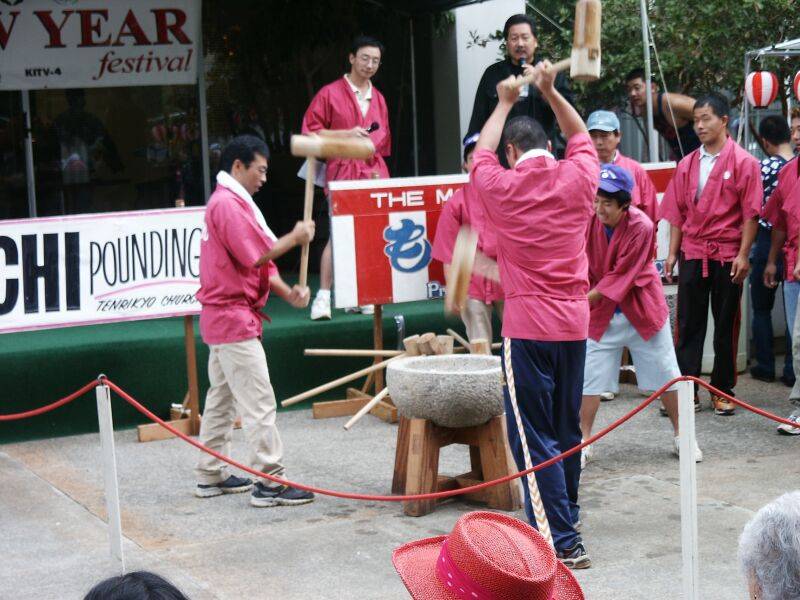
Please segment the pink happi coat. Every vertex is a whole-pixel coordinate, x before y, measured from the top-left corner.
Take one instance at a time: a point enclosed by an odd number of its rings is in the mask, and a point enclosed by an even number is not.
[[[634,181],[634,187],[631,196],[631,204],[645,213],[655,225],[653,232],[653,257],[656,257],[657,247],[658,204],[656,188],[647,172],[638,161],[623,155],[621,152],[617,151],[613,163],[626,169],[632,174]]]
[[[383,96],[373,84],[372,96],[367,114],[363,116],[356,96],[347,80],[343,77],[323,87],[315,96],[304,115],[302,126],[302,134],[308,134],[325,129],[334,130],[346,130],[359,126],[368,129],[373,122],[379,123],[379,128],[369,134],[377,151],[373,158],[366,160],[327,158],[326,175],[327,181],[344,180],[354,180],[390,177],[384,158],[391,154],[391,137],[387,106]]]
[[[650,254],[654,225],[647,215],[636,207],[631,206],[616,226],[609,241],[604,226],[596,215],[592,217],[587,231],[586,250],[589,266],[589,286],[602,294],[602,298],[590,308],[589,337],[599,341],[608,327],[617,306],[644,340],[648,340],[663,327],[668,317],[668,311],[659,274]]]
[[[445,264],[450,264],[457,234],[462,225],[469,225],[478,233],[478,249],[489,258],[497,260],[497,242],[495,233],[486,220],[483,207],[472,184],[469,183],[460,189],[446,202],[438,222],[431,256]],[[477,274],[473,274],[469,285],[468,296],[487,304],[497,301],[502,301],[504,297],[503,290],[499,283]]]
[[[786,232],[786,239],[782,250],[784,259],[784,281],[791,282],[795,281],[793,271],[796,264],[798,249],[798,239],[800,235],[800,199],[796,199],[800,191],[800,160],[796,157],[785,164],[778,174],[778,183],[763,209],[763,217],[776,229]]]
[[[698,259],[703,261],[702,267],[703,277],[708,276],[708,261],[732,262],[739,253],[744,222],[759,217],[763,194],[758,161],[729,137],[714,165],[700,198],[696,200],[696,193],[698,188],[700,149],[695,150],[681,160],[663,198],[660,208],[660,217],[681,228],[683,235],[681,249],[686,260]]]
[[[501,167],[495,151],[475,150],[471,176],[490,224],[496,232],[499,271],[505,293],[505,303],[502,333],[504,337],[543,341],[577,341],[587,338],[589,321],[587,262],[585,251],[585,239],[599,178],[599,160],[588,133],[578,133],[569,138],[564,161],[541,155],[519,161],[513,170]]]

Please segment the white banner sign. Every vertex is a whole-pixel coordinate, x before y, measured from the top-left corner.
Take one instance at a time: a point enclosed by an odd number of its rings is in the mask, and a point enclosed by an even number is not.
[[[61,217],[0,221],[0,333],[120,321],[199,314],[200,306],[195,296],[199,286],[199,257],[205,207],[80,215]]]
[[[197,53],[201,30],[201,0],[1,0],[0,7],[0,90],[194,84],[197,79]]]

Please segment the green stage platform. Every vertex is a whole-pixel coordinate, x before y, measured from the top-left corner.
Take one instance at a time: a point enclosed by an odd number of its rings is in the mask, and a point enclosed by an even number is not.
[[[182,402],[187,388],[183,318],[172,318],[0,335],[0,381],[4,382],[0,395],[0,414],[16,413],[48,404],[74,391],[103,373],[159,415],[166,417],[171,403]],[[265,323],[263,339],[273,385],[279,401],[368,365],[371,358],[347,359],[303,356],[304,348],[372,348],[372,316],[335,311],[332,321],[311,322],[307,310],[296,310],[274,297],[265,308],[273,323]],[[0,424],[0,443],[97,431],[97,421],[94,392],[70,404],[47,414],[22,421]],[[463,333],[463,325],[456,317],[445,318],[441,299],[383,306],[384,347],[395,348],[397,343],[394,315],[404,314],[407,335],[429,331],[444,333],[446,326]],[[145,420],[119,398],[113,401],[115,428],[131,427]],[[195,319],[201,406],[208,386],[207,370],[208,348],[202,342]],[[307,409],[314,400],[343,398],[344,387],[291,407]]]

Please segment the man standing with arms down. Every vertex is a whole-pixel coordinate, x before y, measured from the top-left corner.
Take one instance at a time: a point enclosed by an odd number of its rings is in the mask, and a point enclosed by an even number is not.
[[[484,72],[477,89],[467,135],[473,135],[480,131],[498,103],[497,84],[511,75],[519,76],[530,71],[540,60],[534,59],[538,44],[535,20],[530,16],[523,14],[516,14],[507,19],[503,31],[507,55],[505,59],[490,66]],[[510,110],[507,118],[525,115],[538,120],[551,140],[555,134],[555,119],[552,109],[535,86],[524,86],[514,105]],[[572,103],[572,97],[565,74],[561,73],[557,76],[555,86],[559,93]],[[500,150],[499,157],[503,165],[507,166],[505,155]]]
[[[369,137],[377,150],[373,158],[366,160],[331,158],[326,162],[326,181],[389,178],[389,173],[384,158],[391,154],[391,139],[387,106],[383,96],[373,85],[371,81],[378,71],[384,51],[383,45],[376,39],[360,35],[354,41],[349,55],[350,71],[342,77],[324,87],[315,95],[303,118],[302,133],[351,137]],[[331,291],[333,280],[332,246],[329,239],[321,256],[320,275],[320,288],[312,304],[311,320],[331,319]],[[373,307],[362,307],[362,312],[371,314]],[[325,193],[329,193],[326,184]]]
[[[476,147],[472,177],[490,223],[496,232],[499,271],[506,295],[503,326],[504,348],[505,401],[510,445],[520,470],[539,463],[581,443],[579,416],[589,318],[587,261],[585,242],[600,170],[597,155],[585,126],[577,112],[554,87],[554,73],[548,60],[536,66],[534,84],[553,110],[559,126],[568,141],[565,160],[557,161],[547,149],[550,145],[540,124],[528,116],[513,118],[503,127],[518,98],[519,88],[508,89],[502,82],[497,85],[498,104],[483,128]],[[578,488],[580,476],[580,456],[575,454],[552,466],[528,476],[525,490],[527,519],[540,530],[546,523],[536,517],[532,500],[539,492],[558,557],[570,568],[587,568],[591,562],[575,527],[579,521]],[[495,152],[502,136],[510,170],[502,168]]]
[[[239,411],[248,448],[247,463],[251,468],[283,478],[282,444],[276,425],[276,400],[270,380],[262,339],[262,310],[271,290],[298,309],[308,305],[309,288],[297,286],[290,288],[281,278],[273,260],[296,246],[310,241],[314,234],[314,221],[298,222],[292,232],[278,239],[272,232],[252,198],[266,180],[269,149],[259,137],[244,135],[233,139],[222,153],[216,188],[208,201],[200,253],[200,288],[197,297],[201,304],[200,329],[204,342],[209,345],[209,389],[207,394],[199,438],[201,444],[229,456],[234,416]],[[225,463],[208,454],[202,452],[196,470],[198,478],[195,495],[204,498],[247,491],[253,487],[251,479],[228,474]],[[257,507],[304,504],[313,501],[314,494],[264,480],[255,483],[250,502]]]
[[[757,232],[762,193],[759,162],[727,135],[729,108],[727,100],[718,94],[711,93],[698,99],[694,107],[694,127],[703,146],[681,160],[663,198],[659,215],[671,223],[669,254],[665,264],[665,275],[671,283],[674,265],[679,262],[677,318],[678,322],[677,359],[683,375],[700,376],[710,296],[714,325],[714,361],[710,384],[725,393],[732,395],[736,380],[736,364],[742,285],[750,270],[749,253]],[[734,415],[734,404],[712,393],[711,399],[716,415]],[[698,405],[696,384],[694,401]]]

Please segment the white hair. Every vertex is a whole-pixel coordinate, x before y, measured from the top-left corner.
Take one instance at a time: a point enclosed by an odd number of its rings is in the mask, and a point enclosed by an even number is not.
[[[746,577],[751,578],[761,591],[759,598],[763,600],[800,600],[800,491],[794,491],[783,495],[760,509],[745,526],[739,541],[739,560]]]

